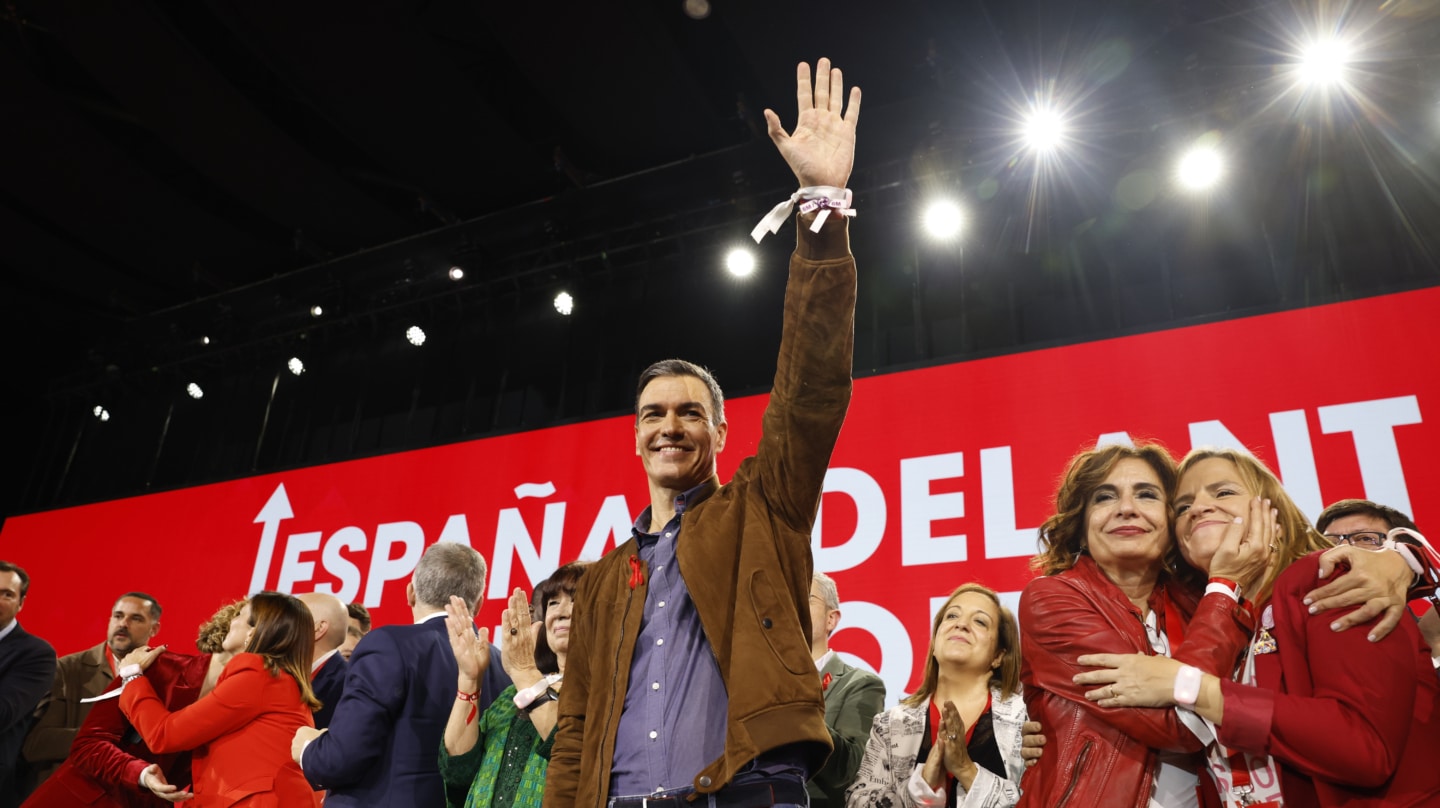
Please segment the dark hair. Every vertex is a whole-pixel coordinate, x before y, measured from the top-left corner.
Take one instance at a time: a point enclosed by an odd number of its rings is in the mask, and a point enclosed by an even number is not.
[[[432,545],[425,551],[415,569],[412,581],[418,602],[440,609],[448,605],[450,596],[459,596],[473,612],[483,594],[487,569],[483,557],[470,546],[453,542],[443,541]]]
[[[196,642],[197,648],[201,653],[214,654],[223,652],[223,642],[229,631],[230,624],[249,600],[241,599],[231,603],[221,606],[208,621],[200,626]]]
[[[313,660],[314,626],[313,617],[304,603],[294,596],[266,590],[250,598],[250,625],[254,628],[244,651],[262,656],[267,670],[276,677],[282,672],[294,678],[299,688],[302,702],[315,711],[323,706],[315,696],[310,684],[310,670]]]
[[[367,633],[371,630],[372,623],[370,614],[364,605],[357,603],[349,603],[346,606],[349,617],[358,621],[360,625],[362,634]]]
[[[1069,463],[1056,494],[1055,511],[1038,529],[1040,552],[1031,560],[1031,566],[1047,575],[1054,575],[1072,568],[1080,556],[1087,552],[1087,513],[1091,497],[1122,459],[1138,459],[1150,466],[1159,478],[1168,506],[1176,487],[1176,464],[1169,452],[1159,443],[1142,443],[1136,446],[1109,445],[1078,453]],[[1173,537],[1163,559],[1165,571],[1187,585],[1198,585],[1204,581],[1202,575],[1185,562]],[[1167,532],[1171,520],[1167,517]]]
[[[989,686],[1000,690],[1003,698],[1008,698],[1020,689],[1020,652],[1018,623],[1012,612],[1001,603],[996,592],[978,583],[967,583],[955,589],[933,618],[924,676],[920,688],[913,694],[901,700],[903,704],[914,707],[923,706],[934,694],[938,686],[939,664],[935,657],[935,639],[944,615],[953,601],[959,596],[966,593],[977,593],[988,597],[996,606],[999,618],[996,633],[996,651],[1003,656],[999,667],[991,671]]]
[[[682,359],[668,359],[659,361],[651,365],[640,374],[636,390],[636,416],[639,417],[640,398],[648,384],[658,378],[673,376],[689,376],[699,379],[706,387],[712,400],[711,424],[716,425],[724,422],[724,396],[717,381],[708,369]]]
[[[27,572],[21,567],[11,562],[0,560],[0,572],[11,572],[16,574],[20,579],[21,584],[19,601],[23,601],[27,594],[30,584],[30,578]]]
[[[573,598],[579,579],[591,562],[575,561],[561,567],[549,577],[536,586],[531,598],[532,619],[544,623],[548,602],[554,597],[561,593],[569,595]],[[534,657],[537,667],[543,674],[559,673],[558,657],[550,647],[546,633],[542,626],[537,638]]]
[[[153,596],[142,592],[132,591],[124,594],[117,598],[116,602],[122,599],[129,598],[137,599],[149,603],[149,611],[153,620],[158,621],[161,619],[162,610],[161,606]]]
[[[1316,528],[1323,534],[1331,523],[1343,517],[1354,515],[1363,515],[1375,517],[1386,523],[1390,529],[1403,527],[1418,532],[1418,527],[1409,516],[1392,507],[1361,499],[1343,499],[1330,505],[1323,510],[1316,521]]]

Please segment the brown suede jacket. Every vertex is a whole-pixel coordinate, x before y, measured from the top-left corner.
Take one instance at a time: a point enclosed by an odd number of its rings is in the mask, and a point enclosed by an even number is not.
[[[683,514],[676,558],[727,688],[728,706],[725,753],[693,776],[695,790],[711,794],[727,784],[740,767],[768,749],[799,743],[811,754],[811,770],[817,770],[832,749],[819,682],[809,648],[810,539],[828,463],[848,406],[851,390],[856,274],[848,243],[848,219],[832,215],[819,234],[810,233],[808,215],[800,219],[798,244],[791,260],[777,370],[757,454],[743,460],[732,479]],[[572,637],[544,798],[544,808],[602,808],[606,803],[618,723],[626,692],[649,577],[633,538],[606,555],[580,579],[573,616]]]

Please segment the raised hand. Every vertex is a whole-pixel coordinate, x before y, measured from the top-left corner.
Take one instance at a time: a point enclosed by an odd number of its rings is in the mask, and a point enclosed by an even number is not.
[[[812,88],[810,65],[802,63],[797,66],[797,89],[798,117],[793,133],[786,133],[777,114],[768,108],[764,112],[769,135],[803,187],[818,186],[845,187],[853,167],[856,125],[860,109],[861,93],[857,86],[851,89],[847,108],[841,70],[831,67],[828,58],[820,58]]]
[[[480,679],[488,668],[490,661],[488,628],[480,628],[477,635],[471,610],[462,598],[451,596],[449,604],[445,606],[447,631],[459,671],[459,690],[474,691]]]
[[[945,740],[943,759],[946,770],[959,781],[962,786],[968,790],[975,775],[976,764],[969,758],[966,742],[966,727],[953,701],[946,701],[941,709],[941,722],[940,737]]]
[[[142,671],[147,669],[160,654],[166,649],[167,645],[161,645],[154,648],[143,646],[132,649],[120,662],[118,668],[123,668],[132,664],[138,665]]]
[[[1256,497],[1250,501],[1247,516],[1228,525],[1220,545],[1211,560],[1209,573],[1211,577],[1220,577],[1235,581],[1241,586],[1241,595],[1248,595],[1265,575],[1273,561],[1279,535],[1278,510],[1272,507],[1270,500]]]
[[[522,689],[529,685],[521,684],[522,680],[531,684],[541,678],[535,662],[535,649],[539,630],[543,630],[543,623],[533,621],[530,604],[522,589],[516,587],[501,618],[502,665],[507,675]]]

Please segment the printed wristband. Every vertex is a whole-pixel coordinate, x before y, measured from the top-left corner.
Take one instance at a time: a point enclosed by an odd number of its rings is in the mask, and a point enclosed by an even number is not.
[[[1198,699],[1204,672],[1195,667],[1186,665],[1181,667],[1175,679],[1173,687],[1173,697],[1175,702],[1182,707],[1193,707]]]
[[[557,674],[548,674],[534,685],[519,692],[514,696],[513,700],[516,707],[523,710],[530,706],[536,699],[543,695],[557,682],[561,681],[561,676]]]
[[[1217,592],[1223,593],[1229,596],[1238,602],[1242,600],[1241,595],[1241,589],[1239,585],[1236,581],[1230,579],[1216,576],[1210,578],[1205,590],[1204,594],[1209,594]]]
[[[847,217],[855,217],[855,212],[852,207],[853,195],[852,190],[830,186],[812,186],[799,189],[787,199],[776,205],[751,232],[752,237],[758,244],[766,233],[776,233],[781,225],[787,220],[795,206],[799,203],[802,214],[819,210],[810,230],[818,233],[832,211]]]

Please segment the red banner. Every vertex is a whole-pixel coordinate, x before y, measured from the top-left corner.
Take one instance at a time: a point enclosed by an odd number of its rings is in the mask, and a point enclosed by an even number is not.
[[[832,644],[885,678],[892,702],[918,684],[934,601],[961,583],[978,580],[1015,597],[1031,575],[1026,565],[1064,463],[1074,452],[1102,441],[1160,439],[1179,455],[1194,445],[1244,445],[1275,469],[1310,516],[1335,498],[1365,496],[1409,512],[1424,529],[1440,482],[1440,428],[1421,417],[1440,403],[1440,384],[1425,346],[1440,343],[1439,288],[857,380],[851,409],[831,464],[815,540],[816,569],[831,573],[839,585],[843,618]],[[12,518],[0,534],[0,556],[26,567],[34,581],[20,620],[64,655],[100,642],[113,599],[129,589],[152,592],[165,607],[161,640],[192,651],[195,627],[221,603],[263,587],[298,593],[320,588],[368,605],[378,623],[408,621],[404,587],[424,546],[439,540],[467,541],[490,561],[491,575],[481,621],[494,625],[510,588],[531,586],[566,560],[598,557],[625,536],[647,497],[643,470],[634,455],[633,420],[627,416]],[[765,396],[728,401],[729,441],[720,461],[722,480],[755,448]]]

